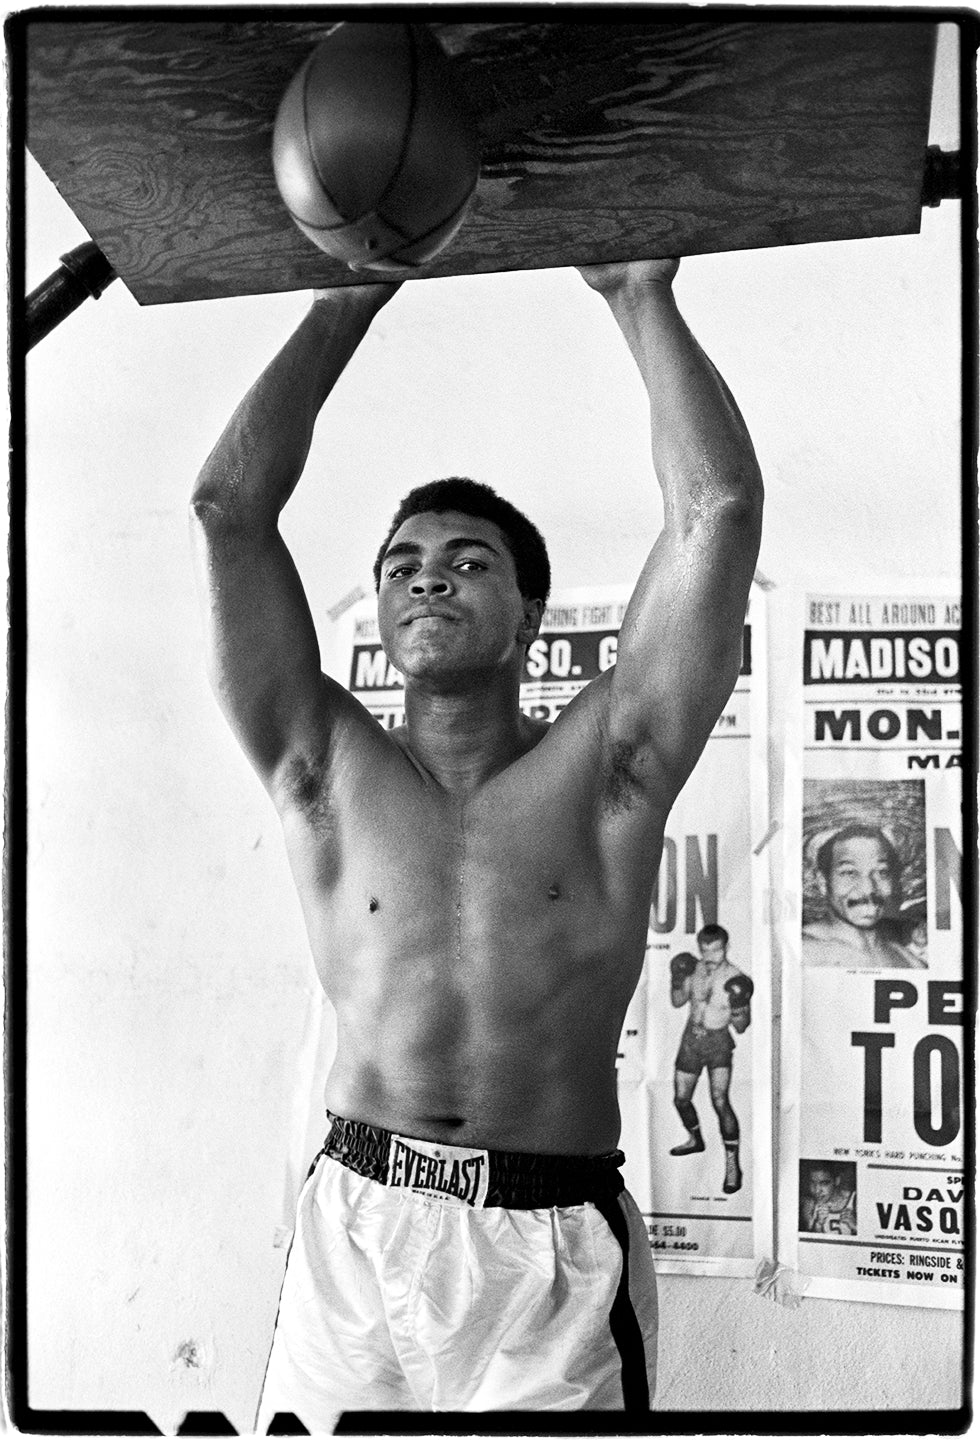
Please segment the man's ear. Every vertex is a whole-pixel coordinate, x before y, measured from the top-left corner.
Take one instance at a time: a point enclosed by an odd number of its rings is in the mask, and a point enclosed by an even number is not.
[[[537,636],[542,621],[544,610],[544,602],[539,599],[532,600],[521,597],[524,611],[522,623],[518,638],[522,644],[529,645]]]
[[[826,878],[821,870],[817,870],[816,875],[817,886],[822,897],[826,900],[829,889]]]

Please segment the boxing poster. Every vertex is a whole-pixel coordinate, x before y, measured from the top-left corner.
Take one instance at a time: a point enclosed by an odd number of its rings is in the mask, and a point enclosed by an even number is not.
[[[752,1277],[760,1260],[772,1254],[772,1080],[768,844],[770,836],[768,805],[765,606],[763,592],[754,586],[744,630],[741,670],[734,690],[694,770],[671,811],[651,908],[643,976],[629,1008],[620,1047],[619,1086],[626,1182],[645,1218],[657,1268],[662,1272]]]
[[[964,1291],[963,974],[960,602],[947,594],[817,595],[805,600],[799,693],[787,746],[781,1156],[779,1181],[780,1260],[798,1273],[799,1287],[806,1295],[950,1308],[962,1307]]]
[[[644,970],[621,1036],[618,1073],[626,1183],[644,1216],[658,1269],[672,1272],[752,1275],[758,1258],[771,1253],[771,1048],[764,835],[768,820],[766,781],[765,649],[763,596],[755,593],[744,631],[741,675],[704,753],[671,813],[651,907]],[[538,637],[529,648],[521,690],[521,707],[534,718],[553,720],[581,688],[615,663],[618,632],[631,591],[625,587],[568,590],[551,598]],[[392,728],[403,721],[402,681],[381,650],[373,601],[361,601],[338,623],[340,659],[335,674],[385,727]],[[696,1136],[678,1113],[678,1093],[687,1121],[697,1112]],[[689,971],[677,987],[671,981],[686,966]]]

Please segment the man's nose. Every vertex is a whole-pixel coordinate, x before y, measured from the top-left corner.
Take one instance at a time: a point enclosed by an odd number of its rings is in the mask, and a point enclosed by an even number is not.
[[[412,578],[410,585],[410,590],[413,595],[418,596],[444,595],[451,592],[451,584],[447,575],[442,571],[420,569]]]

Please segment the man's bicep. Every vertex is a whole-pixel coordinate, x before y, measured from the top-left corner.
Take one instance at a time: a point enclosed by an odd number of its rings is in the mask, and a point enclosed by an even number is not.
[[[329,722],[330,693],[321,674],[319,648],[311,614],[295,565],[278,531],[261,539],[204,523],[195,525],[195,542],[205,619],[208,672],[217,699],[252,764],[267,783],[290,750],[308,745]]]
[[[699,756],[733,688],[740,669],[744,625],[749,592],[758,551],[758,519],[752,510],[733,507],[732,513],[708,522],[684,536],[665,532],[659,537],[630,600],[620,633],[610,704],[610,732],[651,747],[666,772],[683,782]]]

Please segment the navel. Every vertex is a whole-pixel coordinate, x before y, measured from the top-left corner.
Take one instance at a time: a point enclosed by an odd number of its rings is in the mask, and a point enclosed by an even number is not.
[[[379,902],[376,897],[372,896],[369,901],[369,911],[374,914],[379,908]]]
[[[548,891],[548,898],[555,901],[561,897],[561,892],[560,887],[556,881],[551,886]]]

